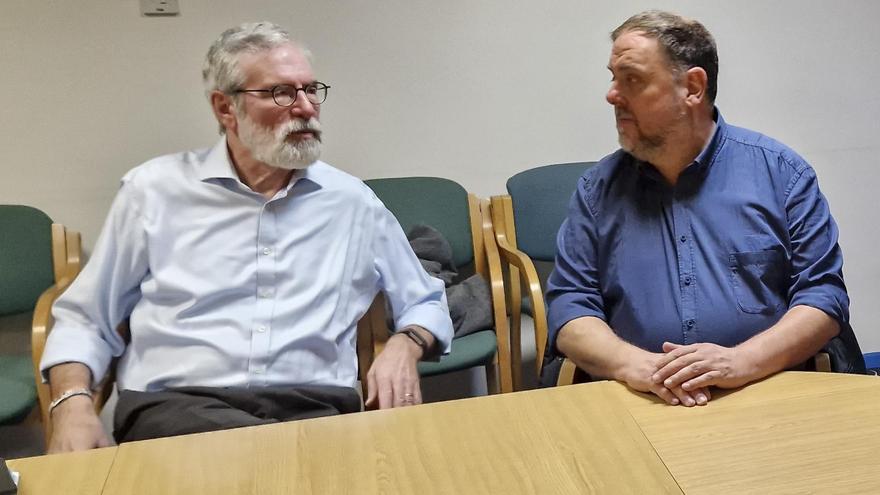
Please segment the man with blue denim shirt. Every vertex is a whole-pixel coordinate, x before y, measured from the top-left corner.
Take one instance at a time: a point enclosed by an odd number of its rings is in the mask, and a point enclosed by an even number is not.
[[[640,391],[654,393],[670,404],[703,405],[711,399],[709,387],[734,388],[805,362],[848,325],[848,298],[843,280],[837,228],[812,168],[791,149],[761,134],[725,124],[714,104],[717,88],[718,61],[713,37],[700,23],[665,12],[650,11],[633,16],[612,33],[613,45],[609,65],[613,80],[606,99],[614,106],[621,149],[606,157],[582,176],[559,234],[556,266],[547,284],[551,344],[592,376],[619,380]]]

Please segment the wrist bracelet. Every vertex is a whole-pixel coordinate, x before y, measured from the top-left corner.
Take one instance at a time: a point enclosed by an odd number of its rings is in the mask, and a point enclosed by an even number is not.
[[[62,403],[68,399],[75,396],[82,395],[88,396],[91,400],[94,397],[90,389],[84,388],[80,388],[78,389],[71,389],[64,392],[57,398],[51,402],[48,408],[48,415],[51,416],[53,410]]]
[[[421,348],[423,352],[423,357],[428,355],[428,343],[426,339],[417,332],[411,328],[405,328],[397,332],[407,336]]]

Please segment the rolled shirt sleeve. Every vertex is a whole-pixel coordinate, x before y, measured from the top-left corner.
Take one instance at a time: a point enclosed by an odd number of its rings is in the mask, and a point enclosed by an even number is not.
[[[48,377],[48,370],[56,365],[68,362],[78,362],[87,366],[92,374],[93,384],[101,381],[107,370],[112,358],[122,355],[126,344],[116,330],[117,326],[127,318],[140,297],[140,284],[148,271],[146,240],[135,188],[124,179],[97,241],[90,260],[70,286],[54,304],[52,311],[55,322],[48,338],[40,366],[44,382]]]
[[[587,192],[591,177],[589,173],[579,180],[578,187],[570,201],[568,216],[561,226],[557,236],[557,255],[554,269],[548,279],[546,296],[548,308],[548,341],[551,349],[556,349],[556,340],[559,330],[568,322],[580,317],[593,316],[606,320],[603,299],[599,284],[599,269],[597,257],[597,240],[595,215],[588,202]]]
[[[374,246],[375,266],[380,278],[379,283],[386,296],[394,314],[395,332],[412,325],[422,326],[435,337],[443,354],[449,353],[453,336],[453,327],[449,313],[444,284],[441,280],[429,275],[420,264],[396,218],[377,200],[378,206],[375,212]]]
[[[849,322],[849,301],[842,273],[843,258],[838,243],[838,229],[825,198],[819,189],[816,174],[812,168],[803,163],[802,172],[793,178],[786,197],[785,206],[787,214],[791,247],[790,262],[790,283],[788,292],[789,306],[806,305],[822,310],[842,324]]]

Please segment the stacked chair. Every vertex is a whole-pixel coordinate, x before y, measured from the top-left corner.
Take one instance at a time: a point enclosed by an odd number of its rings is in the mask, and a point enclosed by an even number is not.
[[[16,205],[0,205],[0,329],[0,424],[14,424],[28,418],[38,400],[48,402],[48,389],[41,384],[38,367],[44,341],[41,336],[51,318],[50,311],[52,302],[70,283],[80,270],[80,235],[51,220],[45,213],[32,207]],[[47,423],[45,415],[42,422]]]
[[[546,309],[543,297],[544,288],[535,266],[535,262],[553,263],[556,252],[556,236],[559,228],[566,216],[569,202],[578,184],[578,180],[594,162],[576,162],[542,166],[521,172],[509,178],[506,184],[508,195],[492,196],[490,209],[498,249],[509,276],[507,285],[511,315],[511,335],[512,361],[515,389],[522,390],[522,351],[521,332],[523,311],[531,315],[533,319],[536,351],[535,370],[537,377],[541,376],[547,339],[547,324]]]

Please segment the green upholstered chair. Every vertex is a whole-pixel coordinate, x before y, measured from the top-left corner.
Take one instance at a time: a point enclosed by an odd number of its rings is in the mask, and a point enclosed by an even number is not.
[[[374,179],[365,181],[395,216],[406,233],[417,224],[429,225],[439,231],[449,243],[452,249],[454,262],[461,272],[469,268],[482,275],[489,284],[492,295],[494,326],[453,340],[451,353],[436,362],[419,362],[419,375],[426,377],[465,369],[477,366],[485,366],[489,393],[513,391],[509,349],[509,336],[500,263],[492,235],[491,222],[482,209],[488,209],[488,202],[481,202],[457,183],[447,179],[432,177],[406,177],[401,178]],[[371,318],[379,332],[376,341],[387,340],[389,333],[383,314]],[[381,304],[370,311],[383,311]]]
[[[508,270],[509,278],[507,285],[511,317],[511,350],[515,390],[522,389],[522,375],[521,324],[523,311],[532,316],[534,321],[536,352],[536,372],[540,377],[547,337],[546,310],[543,297],[543,283],[535,267],[535,262],[553,262],[556,254],[556,238],[558,230],[566,216],[569,202],[577,186],[579,177],[596,162],[577,162],[542,166],[521,172],[509,178],[507,184],[508,195],[492,196],[490,210],[495,236],[503,267]]]
[[[45,294],[63,290],[78,270],[78,250],[75,256],[77,263],[75,267],[68,267],[67,238],[68,234],[76,239],[78,248],[78,233],[68,233],[62,225],[53,223],[45,213],[32,207],[16,205],[0,205],[0,296],[0,424],[12,424],[22,421],[29,415],[37,401],[38,393],[35,378],[35,371],[38,365],[31,357],[42,353],[42,347],[35,349],[32,343],[32,325]]]

